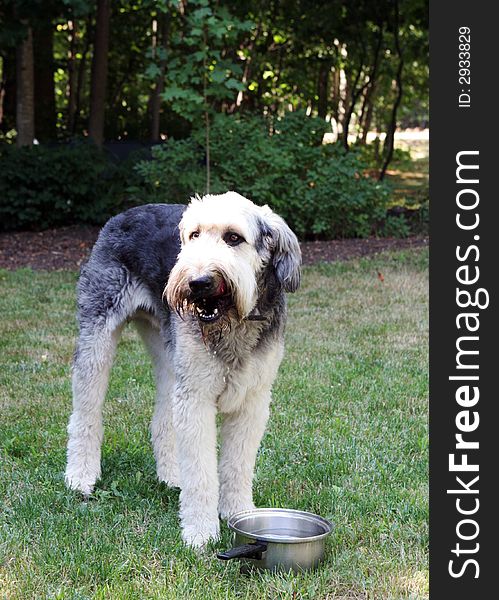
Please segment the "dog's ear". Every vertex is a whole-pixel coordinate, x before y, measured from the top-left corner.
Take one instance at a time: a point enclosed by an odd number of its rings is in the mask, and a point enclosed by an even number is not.
[[[271,262],[274,268],[275,275],[280,286],[287,292],[294,292],[299,288],[301,276],[300,270],[301,260],[301,250],[296,236],[283,219],[271,210],[267,205],[262,208],[264,226],[264,235],[271,253]]]
[[[177,227],[179,234],[179,235],[181,246],[184,246],[185,242],[185,229],[183,221],[183,219],[181,219]]]
[[[196,209],[202,201],[202,197],[197,194],[191,197],[183,212],[181,219],[178,225],[178,229],[181,245],[184,246],[188,242],[187,233],[193,230],[196,224],[197,217],[196,216]]]

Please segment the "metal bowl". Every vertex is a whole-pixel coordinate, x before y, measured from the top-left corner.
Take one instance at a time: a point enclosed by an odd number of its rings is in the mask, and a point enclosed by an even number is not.
[[[236,513],[229,518],[228,526],[235,534],[235,547],[216,556],[223,560],[237,558],[241,560],[241,569],[244,573],[252,568],[285,571],[291,570],[296,572],[316,568],[324,557],[325,539],[332,531],[332,522],[312,513],[291,509],[261,508]]]

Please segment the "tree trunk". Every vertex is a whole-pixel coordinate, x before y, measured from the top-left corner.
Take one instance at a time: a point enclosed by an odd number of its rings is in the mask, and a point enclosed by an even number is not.
[[[368,96],[370,87],[371,87],[369,82],[369,85],[365,88],[363,96],[362,104],[358,121],[359,128],[362,130],[363,123],[365,118],[367,105]],[[361,141],[362,139],[362,135],[360,139]]]
[[[32,29],[28,25],[26,38],[18,46],[16,52],[16,65],[17,87],[16,110],[16,123],[17,133],[16,144],[18,147],[25,146],[31,146],[33,142],[35,130],[34,105],[34,71],[33,40]]]
[[[92,20],[90,15],[87,20],[84,38],[84,47],[81,53],[81,58],[79,61],[77,71],[76,100],[73,130],[70,132],[73,134],[77,131],[79,118],[81,111],[81,97],[84,84],[88,54],[90,49],[91,41],[90,43],[92,28]]]
[[[394,39],[396,51],[399,58],[399,62],[396,75],[397,93],[392,110],[390,123],[387,134],[384,146],[385,155],[385,159],[379,175],[379,181],[383,180],[385,176],[387,168],[393,157],[394,145],[394,138],[397,122],[397,112],[403,95],[402,78],[402,72],[404,63],[402,51],[400,43],[399,32],[399,5],[398,0],[394,0]]]
[[[340,118],[339,112],[340,98],[340,70],[337,66],[333,71],[332,81],[331,96],[331,105],[332,115],[336,123],[337,128],[338,127]]]
[[[355,105],[368,86],[373,85],[376,79],[379,65],[379,61],[383,39],[383,24],[382,22],[378,24],[378,35],[374,58],[373,64],[370,71],[368,81],[358,88],[357,87],[359,82],[366,51],[365,45],[363,49],[360,68],[352,89],[352,96],[350,105],[347,113],[345,117],[343,135],[343,145],[348,152],[348,133],[350,121],[354,111]]]
[[[350,100],[348,104],[348,108],[346,111],[343,122],[343,127],[342,138],[343,146],[347,152],[349,148],[348,138],[350,122],[358,99],[363,91],[364,87],[362,86],[359,88],[357,87],[361,77],[364,68],[363,59],[362,57],[359,67],[359,69],[352,86],[352,90]]]
[[[0,80],[0,126],[1,128],[3,122],[4,108],[3,110],[4,105],[5,91],[5,87],[3,73],[3,68],[2,71],[2,76]]]
[[[36,100],[35,107],[35,132],[37,140],[44,142],[56,139],[56,114],[55,93],[54,74],[53,43],[53,27],[50,21],[38,27],[33,29],[33,44],[36,49],[34,56],[34,91]]]
[[[72,135],[74,134],[75,128],[77,101],[77,81],[78,75],[76,62],[77,44],[77,21],[68,21],[69,36],[68,37],[69,45],[67,66],[68,76],[67,93],[68,103],[67,124],[68,132]]]
[[[366,94],[366,101],[365,116],[362,125],[361,145],[366,145],[367,141],[367,136],[371,126],[373,114],[374,106],[374,100],[376,89],[376,82],[373,82],[369,87]]]
[[[321,61],[319,66],[318,83],[318,106],[317,104],[318,112],[318,116],[323,119],[325,119],[327,115],[328,109],[328,92],[329,82],[330,66],[329,62],[325,62]]]
[[[162,12],[158,17],[157,48],[159,48],[159,72],[151,94],[150,102],[151,118],[151,142],[160,142],[160,126],[161,104],[161,95],[164,90],[166,66],[167,64],[167,56],[166,58],[169,23],[168,16]]]
[[[16,115],[16,52],[15,48],[7,48],[4,52],[2,58],[2,72],[0,84],[0,127],[1,131],[6,132],[15,127]]]
[[[92,67],[91,92],[89,127],[89,137],[93,140],[96,145],[101,146],[104,140],[104,123],[107,79],[108,65],[109,32],[110,16],[110,0],[97,0],[97,9],[96,26]]]

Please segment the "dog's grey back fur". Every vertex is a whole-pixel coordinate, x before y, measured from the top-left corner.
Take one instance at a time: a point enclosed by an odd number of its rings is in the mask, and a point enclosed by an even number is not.
[[[80,325],[84,322],[87,316],[92,320],[99,317],[106,318],[111,312],[125,308],[118,306],[124,290],[131,286],[141,286],[146,287],[151,304],[137,307],[153,313],[159,318],[166,316],[162,299],[163,289],[180,250],[180,242],[178,224],[186,207],[182,205],[150,204],[130,209],[110,219],[102,229],[88,261],[82,268],[78,286],[78,304]]]
[[[169,274],[180,250],[180,243],[178,224],[186,207],[182,205],[151,204],[132,208],[110,219],[103,228],[93,249],[90,260],[82,270],[82,275],[93,275],[96,268],[98,280],[103,280],[102,268],[114,269],[118,265],[124,266],[131,276],[139,278],[153,293],[155,297],[160,297]]]

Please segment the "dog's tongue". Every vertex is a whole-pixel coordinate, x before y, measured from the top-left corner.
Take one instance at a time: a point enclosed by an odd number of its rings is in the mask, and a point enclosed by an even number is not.
[[[222,279],[215,293],[216,296],[223,295],[226,293],[226,285],[224,280]]]

